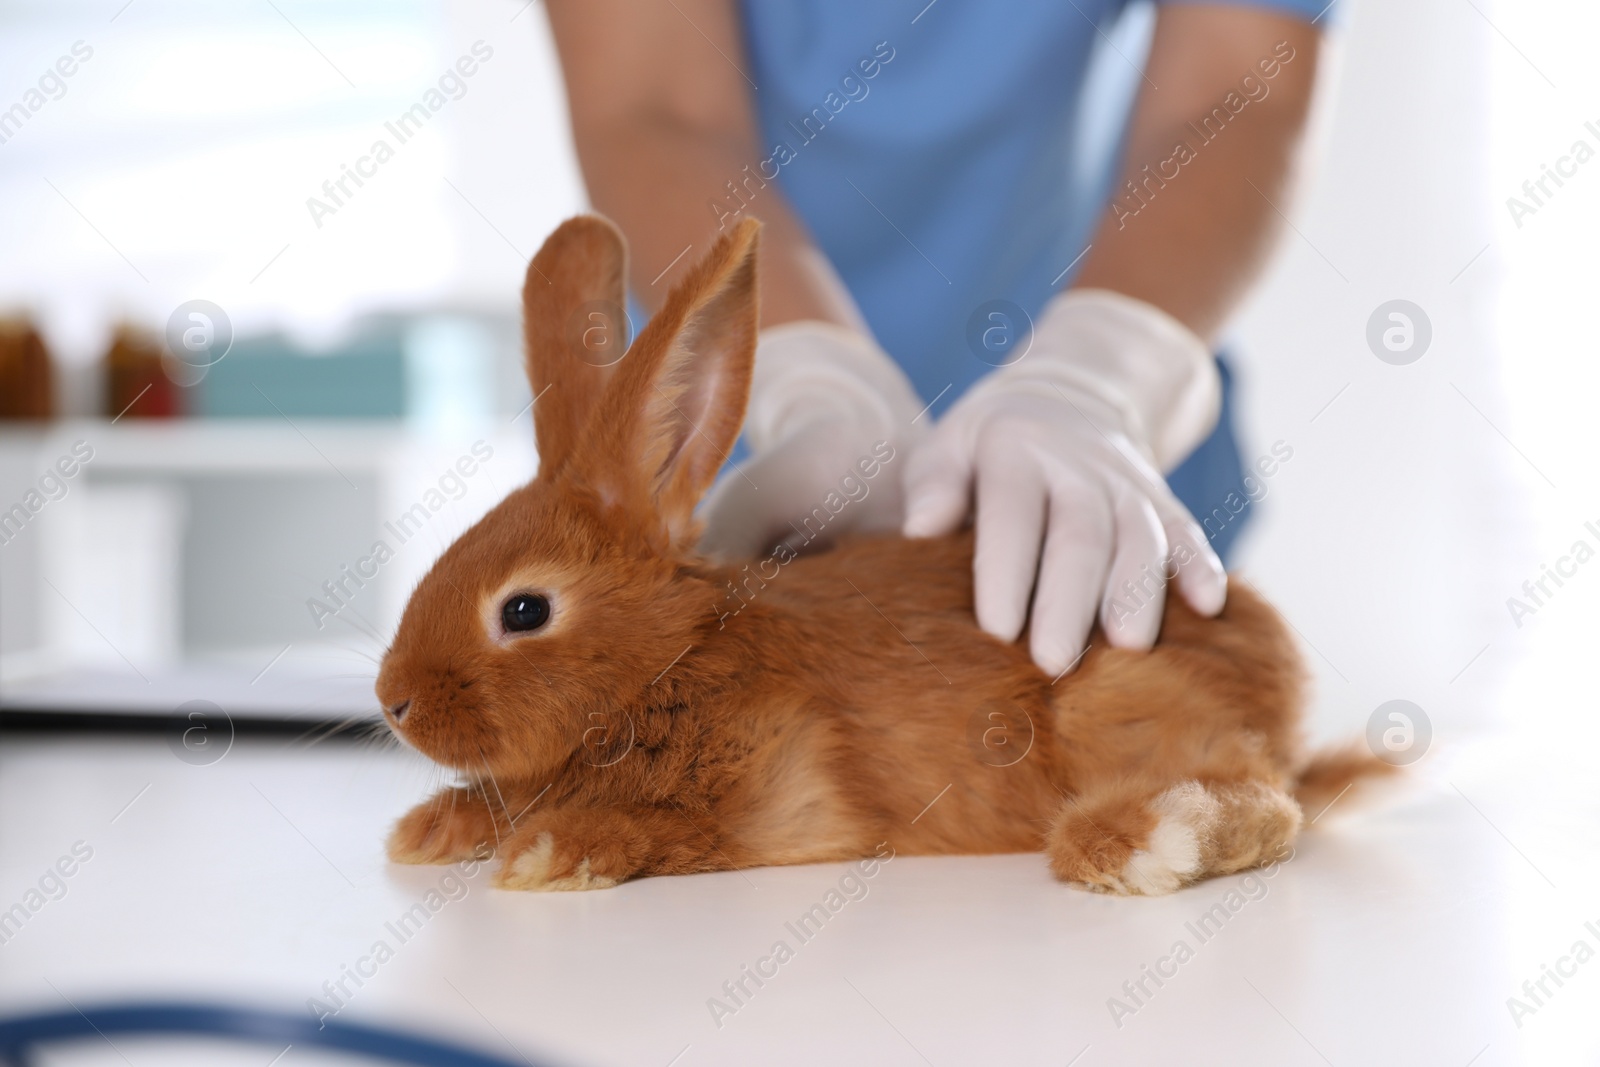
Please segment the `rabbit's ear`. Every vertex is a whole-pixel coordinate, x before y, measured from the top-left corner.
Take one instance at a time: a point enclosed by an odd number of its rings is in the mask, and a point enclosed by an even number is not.
[[[747,218],[722,238],[679,284],[640,336],[612,382],[591,424],[580,461],[581,476],[605,496],[664,524],[669,538],[682,544],[694,535],[693,510],[727,459],[740,432],[749,393],[759,319],[756,268],[759,222]]]
[[[549,479],[566,464],[628,345],[628,323],[625,304],[626,248],[622,235],[611,222],[594,214],[567,219],[546,241],[530,263],[523,293],[527,373],[534,398],[532,414],[540,460],[539,477]]]

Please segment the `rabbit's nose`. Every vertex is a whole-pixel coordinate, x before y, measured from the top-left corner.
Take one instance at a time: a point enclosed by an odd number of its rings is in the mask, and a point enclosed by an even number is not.
[[[411,701],[407,699],[386,710],[388,715],[393,719],[396,724],[400,723],[404,718],[410,707]]]

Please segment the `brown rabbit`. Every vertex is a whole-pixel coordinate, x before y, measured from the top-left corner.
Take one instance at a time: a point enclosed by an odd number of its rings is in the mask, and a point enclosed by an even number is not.
[[[757,334],[756,222],[741,222],[689,273],[620,361],[599,360],[581,346],[595,308],[616,313],[624,301],[625,243],[610,222],[589,215],[563,223],[532,261],[524,293],[528,372],[534,395],[540,471],[448,549],[414,592],[375,688],[395,733],[466,779],[404,816],[388,839],[389,857],[403,863],[450,863],[492,845],[500,857],[496,886],[545,890],[607,887],[637,876],[852,859],[874,855],[1045,851],[1058,878],[1102,891],[1155,894],[1281,857],[1308,804],[1326,804],[1355,777],[1386,766],[1350,751],[1307,762],[1299,740],[1303,669],[1282,621],[1250,588],[1234,580],[1223,613],[1205,620],[1172,596],[1153,652],[1117,651],[1097,637],[1076,672],[1051,682],[1024,650],[981,632],[973,615],[971,533],[936,539],[860,538],[761,572],[715,564],[697,554],[694,510],[740,433]],[[728,618],[729,588],[745,606]]]

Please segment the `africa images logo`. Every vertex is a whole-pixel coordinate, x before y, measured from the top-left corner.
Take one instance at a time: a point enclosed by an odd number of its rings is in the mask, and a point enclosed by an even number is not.
[[[339,176],[324,181],[321,190],[325,199],[313,196],[307,198],[306,207],[316,228],[322,229],[324,217],[337,213],[368,180],[378,176],[379,167],[395,158],[398,146],[402,146],[422,131],[425,125],[452,100],[460,100],[468,92],[468,80],[494,56],[493,48],[480,39],[471,45],[470,54],[459,57],[418,100],[393,120],[384,124],[384,129],[393,140],[380,136],[371,144],[367,153],[357,157],[354,166],[342,163]]]

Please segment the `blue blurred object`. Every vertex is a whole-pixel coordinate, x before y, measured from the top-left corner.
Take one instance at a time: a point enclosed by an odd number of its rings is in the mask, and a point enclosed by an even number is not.
[[[967,339],[970,320],[988,301],[1007,300],[1034,318],[1073,278],[1118,192],[1124,198],[1119,227],[1151,197],[1159,176],[1135,197],[1120,182],[1125,137],[1135,100],[1149,79],[1141,74],[1158,10],[1176,0],[1148,4],[1122,0],[987,0],[982,4],[862,3],[858,0],[741,0],[744,41],[765,158],[750,161],[709,207],[724,229],[739,215],[766,213],[774,182],[847,287],[884,350],[899,362],[936,418],[990,369]],[[1329,0],[1249,0],[1250,5],[1314,24],[1325,15]],[[1185,133],[1192,152],[1203,155],[1219,133]],[[1294,59],[1290,51],[1262,53],[1275,72]]]
[[[1241,455],[1237,425],[1237,387],[1227,356],[1219,352],[1216,361],[1222,384],[1220,413],[1216,427],[1182,463],[1168,474],[1168,482],[1174,493],[1202,525],[1213,549],[1226,566],[1234,566],[1234,546],[1239,536],[1254,518],[1253,500],[1245,490],[1244,480],[1248,472]],[[1230,500],[1246,502],[1239,512],[1225,506]]]
[[[199,417],[399,419],[407,410],[405,337],[398,325],[387,324],[366,330],[326,355],[308,353],[285,336],[273,335],[238,340],[191,391],[188,413]]]
[[[497,354],[495,340],[486,323],[466,316],[439,314],[418,318],[407,327],[403,341],[406,376],[405,388],[408,423],[412,429],[452,435],[468,435],[492,416],[495,410],[493,395],[494,365]]]
[[[269,1046],[290,1045],[344,1052],[385,1062],[426,1067],[518,1067],[550,1067],[532,1060],[509,1061],[422,1036],[330,1019],[320,1022],[302,1013],[286,1013],[223,1005],[175,1002],[125,1002],[78,1010],[0,1018],[0,1061],[11,1067],[32,1067],[35,1045],[100,1037],[109,1041],[113,1035],[162,1035],[230,1038],[238,1041]]]

